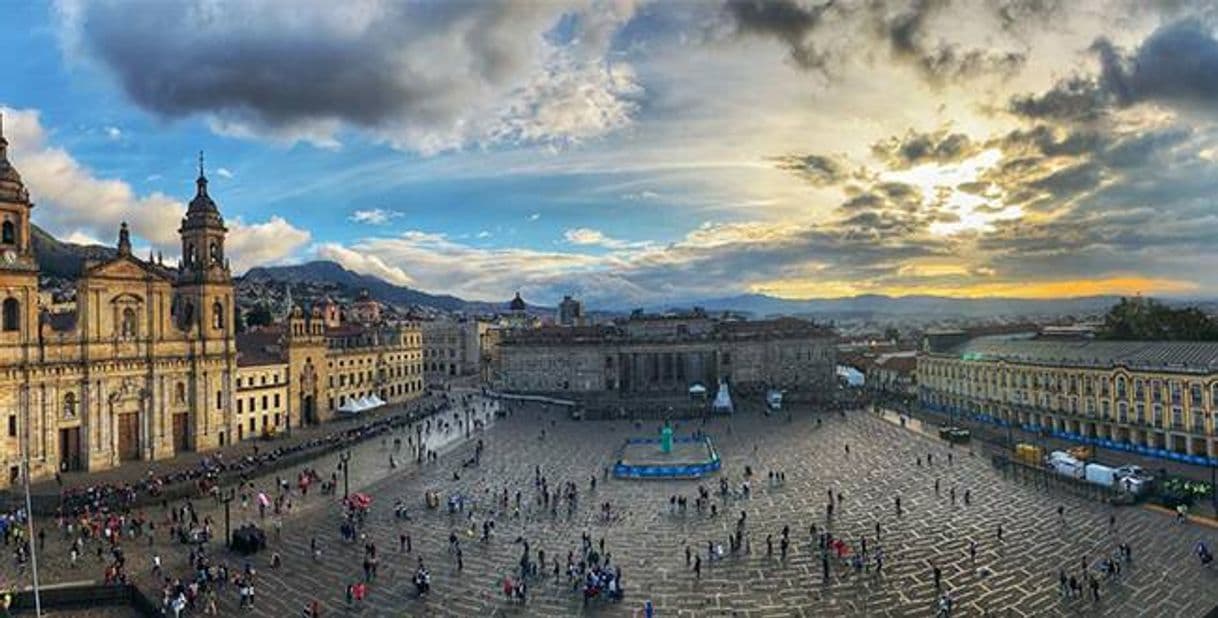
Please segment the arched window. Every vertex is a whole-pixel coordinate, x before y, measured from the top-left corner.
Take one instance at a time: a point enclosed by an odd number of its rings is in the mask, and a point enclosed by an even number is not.
[[[76,417],[76,410],[77,402],[75,394],[73,392],[69,392],[64,395],[63,402],[63,414],[65,418]]]
[[[192,243],[187,246],[186,258],[188,267],[194,267],[197,262],[197,252],[196,248]]]
[[[0,229],[0,241],[4,244],[16,244],[16,225],[11,221],[4,221]]]
[[[11,332],[20,330],[20,308],[18,300],[10,297],[3,302],[2,311],[2,325],[3,331]]]
[[[223,305],[217,301],[213,306],[212,310],[213,312],[213,324],[216,329],[224,329],[224,312]]]
[[[123,338],[133,338],[137,336],[137,322],[136,313],[133,308],[127,307],[122,310],[121,328],[120,333]]]
[[[213,241],[209,247],[209,253],[211,261],[215,264],[219,264],[221,260],[221,257],[218,243]]]
[[[181,382],[177,382],[175,388],[175,403],[180,404],[185,404],[185,385]]]

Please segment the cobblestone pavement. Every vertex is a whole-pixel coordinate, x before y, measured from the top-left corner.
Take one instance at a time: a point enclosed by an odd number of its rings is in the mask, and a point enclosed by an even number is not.
[[[326,615],[419,616],[630,614],[651,598],[661,616],[788,616],[809,615],[930,616],[935,612],[932,567],[941,568],[944,588],[957,600],[954,615],[1043,616],[1090,615],[1200,616],[1218,603],[1217,573],[1200,568],[1190,552],[1195,541],[1218,542],[1218,532],[1200,525],[1174,525],[1170,517],[1133,506],[1118,509],[1003,479],[986,458],[957,448],[950,466],[946,444],[902,429],[866,412],[820,418],[796,411],[794,421],[747,412],[709,424],[728,477],[737,485],[746,464],[756,473],[751,500],[713,497],[719,517],[697,516],[692,503],[698,481],[605,481],[601,475],[622,439],[638,433],[628,422],[577,422],[531,407],[503,419],[479,435],[487,445],[480,468],[462,468],[459,463],[472,455],[473,443],[449,436],[449,451],[435,464],[387,471],[386,452],[377,440],[358,448],[352,460],[353,486],[366,484],[376,501],[364,531],[381,555],[380,573],[363,608],[345,609],[344,588],[361,576],[362,546],[339,540],[340,513],[333,500],[309,496],[285,524],[282,537],[251,561],[259,570],[256,616],[295,616],[311,598],[321,601]],[[621,566],[627,599],[618,606],[595,600],[586,610],[565,579],[534,582],[527,606],[509,603],[500,596],[499,581],[514,569],[521,551],[517,536],[546,551],[548,563],[578,548],[582,532],[604,541],[613,563]],[[427,489],[478,496],[478,521],[504,486],[521,491],[526,505],[520,517],[500,516],[490,543],[466,536],[464,516],[422,508]],[[866,536],[869,550],[884,547],[884,574],[855,573],[834,561],[830,581],[822,584],[821,560],[808,530],[813,522],[852,542]],[[1057,591],[1058,568],[1078,576],[1084,559],[1092,566],[1124,540],[1132,546],[1133,561],[1116,581],[1100,584],[1101,601],[1062,600]],[[553,486],[568,480],[578,483],[581,503],[570,517],[562,507],[556,517],[532,505],[534,465]],[[707,560],[707,541],[726,544],[741,510],[747,511],[748,553],[714,562]],[[433,594],[415,600],[410,577],[420,555],[432,570]],[[181,570],[186,548],[157,542],[169,566]],[[460,571],[447,549],[450,531],[461,536],[465,567]],[[404,525],[393,517],[391,505],[400,496],[409,502],[414,520]],[[668,514],[668,497],[676,493],[691,497],[687,516]],[[702,578],[696,580],[684,561],[686,545],[703,558]],[[777,557],[782,526],[791,526],[793,545],[787,559]],[[146,570],[148,548],[132,546],[132,571]],[[240,615],[232,588],[223,595],[221,615]],[[611,523],[600,521],[598,505],[608,500],[621,517]],[[830,522],[825,521],[828,489],[843,494]],[[785,486],[767,487],[768,470],[785,471]],[[315,535],[323,549],[321,562],[311,560],[309,545]],[[399,552],[398,534],[411,534],[413,552]],[[71,574],[60,557],[50,559],[52,572]],[[285,563],[280,569],[269,568],[271,551],[279,551]],[[766,535],[774,535],[774,556],[766,556]],[[975,564],[969,558],[969,540],[979,543]],[[323,472],[333,467],[333,456],[316,465]],[[1116,514],[1116,533],[1108,532],[1108,515]],[[904,513],[897,516],[893,502],[899,495]],[[686,434],[697,426],[685,422],[677,433]],[[589,476],[597,476],[597,490],[589,491]],[[702,481],[714,492],[718,479]]]

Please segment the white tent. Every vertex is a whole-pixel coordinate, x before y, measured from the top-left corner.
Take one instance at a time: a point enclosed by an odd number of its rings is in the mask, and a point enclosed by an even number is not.
[[[729,387],[725,381],[721,381],[719,385],[719,389],[712,405],[713,412],[722,412],[729,413],[733,412],[733,405],[729,391]]]
[[[386,405],[386,402],[375,395],[353,398],[348,400],[338,408],[339,412],[347,414],[359,414]]]

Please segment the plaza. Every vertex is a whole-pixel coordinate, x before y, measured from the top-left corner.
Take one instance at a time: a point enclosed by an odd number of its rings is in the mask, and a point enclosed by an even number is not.
[[[983,457],[901,428],[869,413],[815,414],[794,409],[791,419],[746,410],[733,417],[676,424],[678,436],[700,429],[714,436],[733,495],[720,497],[715,476],[701,481],[617,480],[603,475],[622,439],[637,432],[632,423],[571,421],[559,411],[524,405],[465,440],[459,431],[438,432],[428,439],[439,453],[437,462],[389,468],[390,442],[374,438],[352,449],[350,484],[375,500],[361,531],[378,550],[379,568],[364,602],[348,610],[345,587],[362,578],[363,543],[342,541],[337,533],[343,518],[335,496],[293,497],[297,505],[264,551],[248,559],[257,572],[254,610],[241,611],[232,586],[219,595],[220,615],[290,616],[316,599],[327,615],[414,616],[631,614],[650,599],[660,615],[707,616],[862,615],[933,615],[937,603],[932,571],[940,569],[943,589],[955,599],[954,615],[1115,615],[1198,616],[1218,604],[1213,572],[1200,567],[1190,550],[1199,539],[1213,546],[1218,532],[1199,523],[1175,524],[1170,516],[1137,507],[1114,508],[1007,480]],[[551,563],[579,550],[584,532],[621,568],[625,599],[617,604],[594,598],[586,607],[562,568],[556,584]],[[884,562],[881,576],[871,563],[861,574],[833,559],[827,584],[811,524],[855,546],[866,536],[869,556],[882,547]],[[148,596],[156,598],[160,587],[149,577],[150,551],[161,552],[167,574],[186,575],[186,547],[158,538],[154,550],[134,541],[128,546],[129,569]],[[523,542],[547,555],[543,576],[531,581],[527,603],[510,602],[501,593],[503,577],[517,574]],[[45,579],[79,579],[100,566],[87,552],[83,567],[68,568],[60,535],[51,530],[47,550],[39,555]],[[1099,603],[1088,598],[1062,599],[1057,582],[1059,569],[1080,576],[1083,560],[1101,582]],[[578,488],[578,504],[570,513],[565,502],[553,513],[538,502],[533,481],[538,471],[553,488],[570,481]],[[1095,568],[1123,542],[1130,544],[1133,560],[1114,581],[1105,581]],[[747,513],[744,548],[712,562],[707,552],[708,541],[726,547],[742,511]],[[466,513],[424,507],[426,491],[467,497]],[[432,574],[431,593],[417,600],[411,580],[420,556]],[[692,507],[699,483],[708,487],[717,516]],[[496,510],[494,532],[486,543],[469,530],[471,509],[475,529]],[[212,556],[238,572],[247,560],[217,547]],[[736,497],[746,465],[753,471],[749,498]],[[685,514],[672,511],[668,500],[677,494],[691,499]],[[222,517],[222,508],[205,499],[197,503],[201,514]],[[790,526],[791,545],[785,560],[779,554],[782,527]],[[686,547],[702,560],[699,579],[686,563]],[[485,444],[478,466],[464,466],[479,439]],[[410,521],[395,517],[392,505],[399,498],[407,505]],[[451,533],[460,540],[463,565],[449,551]],[[312,464],[324,474],[338,463],[335,455]],[[259,517],[254,508],[234,514],[234,524]],[[785,484],[768,483],[770,471],[783,473]],[[499,496],[507,489],[510,508],[499,509]],[[283,557],[280,568],[270,567],[272,551]],[[835,495],[831,519],[826,508],[830,489]],[[316,561],[310,547],[315,537],[322,552]],[[410,552],[400,549],[403,534],[410,535]],[[978,543],[975,561],[969,555],[970,540]],[[602,516],[602,504],[609,503],[612,517]],[[773,553],[767,556],[766,537],[772,537]]]

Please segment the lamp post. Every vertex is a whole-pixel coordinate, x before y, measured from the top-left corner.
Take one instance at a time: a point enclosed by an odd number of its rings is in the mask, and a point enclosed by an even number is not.
[[[36,548],[37,544],[34,529],[30,490],[30,472],[28,450],[23,456],[24,470],[24,486],[26,509],[26,513],[32,572],[32,577],[36,616],[41,617],[41,599],[38,573],[37,552]]]
[[[349,474],[348,474],[350,455],[350,451],[348,450],[339,455],[343,472],[344,488],[344,500],[348,499],[349,491]]]
[[[231,547],[231,531],[230,504],[236,497],[236,488],[230,488],[221,492],[221,499],[224,504],[225,510],[225,543],[226,547]]]

